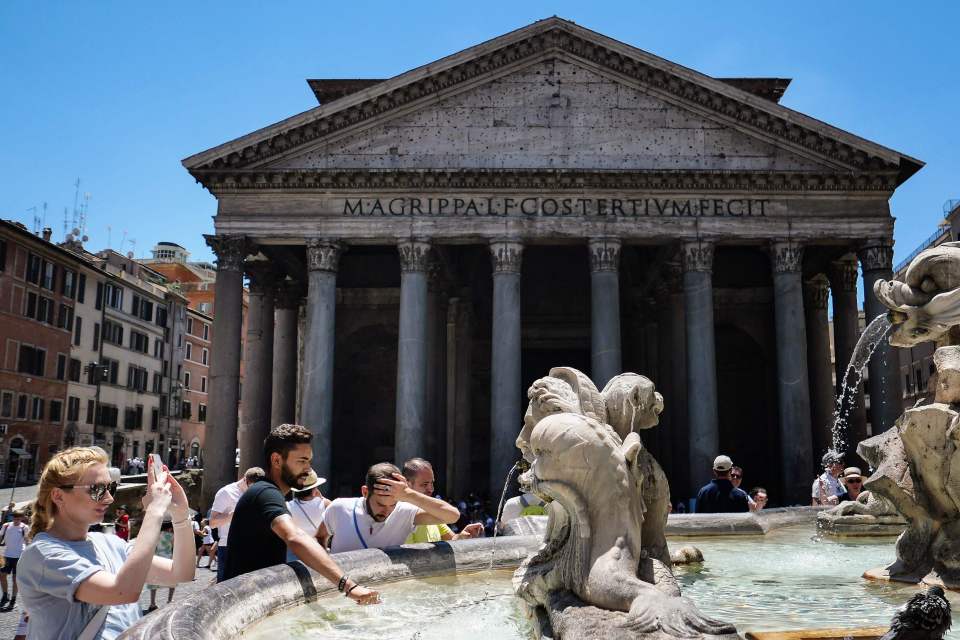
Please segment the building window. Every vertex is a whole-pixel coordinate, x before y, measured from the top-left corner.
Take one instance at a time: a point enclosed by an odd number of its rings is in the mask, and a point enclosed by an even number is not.
[[[138,295],[134,294],[132,298],[132,308],[131,313],[139,318],[149,322],[153,320],[154,303]]]
[[[189,371],[184,372],[184,387],[185,389],[189,389],[191,388],[190,383],[191,375]]]
[[[137,430],[142,429],[143,407],[144,406],[138,405],[134,408],[125,408],[124,427],[128,430]]]
[[[68,397],[67,418],[67,422],[75,422],[79,421],[80,405],[80,398],[73,396]]]
[[[207,324],[203,324],[203,339],[205,340],[209,340],[209,325]]]
[[[19,355],[18,372],[38,376],[44,376],[46,350],[26,345],[21,345]]]
[[[145,354],[149,352],[149,336],[134,330],[130,330],[130,349]]]
[[[104,320],[102,334],[102,338],[105,342],[119,346],[123,346],[123,327],[118,323],[108,320]]]
[[[67,356],[64,354],[57,354],[57,363],[56,380],[64,380],[66,376],[67,360]]]
[[[27,419],[27,414],[29,406],[29,397],[25,394],[21,394],[18,396],[17,407],[17,413],[16,415],[17,419],[23,420]]]
[[[207,408],[205,404],[198,404],[198,422],[206,422],[206,410]]]
[[[49,417],[49,422],[53,424],[59,424],[62,420],[62,400],[50,400]]]
[[[156,316],[156,325],[163,327],[167,327],[168,316],[168,312],[166,308],[162,306],[158,306]]]
[[[97,419],[97,425],[107,427],[117,427],[118,410],[115,406],[100,404]]]
[[[193,333],[193,318],[188,318],[187,321],[187,333],[192,335]]]
[[[29,318],[37,319],[38,295],[33,292],[28,292],[26,296],[24,315]]]
[[[78,316],[75,318],[74,331],[74,335],[73,342],[74,346],[80,346],[82,337],[82,318]]]
[[[79,282],[77,294],[77,301],[82,304],[84,303],[85,292],[86,278],[86,274],[80,274],[79,278]]]
[[[13,392],[8,391],[0,392],[0,417],[5,418],[13,418],[13,413],[14,396]]]
[[[36,319],[41,322],[44,322],[52,325],[54,321],[54,314],[55,304],[53,300],[44,296],[40,296]]]
[[[104,380],[114,385],[118,384],[118,375],[120,363],[118,361],[107,358],[103,358],[102,365],[106,368],[107,372]]]
[[[44,412],[44,400],[41,398],[36,396],[32,398],[31,409],[31,420],[43,420]]]
[[[128,373],[127,388],[133,390],[144,392],[146,391],[148,382],[148,373],[146,369],[130,365],[128,368]]]
[[[201,360],[202,364],[207,365],[208,363],[208,359],[209,353],[208,349],[204,348],[201,355]]]
[[[80,360],[73,358],[71,358],[69,362],[69,368],[68,379],[72,382],[80,382],[81,378],[82,365]]]
[[[159,422],[159,412],[157,408],[151,408],[151,431],[158,432]]]
[[[210,313],[211,303],[207,302],[203,302],[198,305],[198,310],[202,313],[208,314]]]
[[[178,333],[177,336],[177,348],[182,348],[183,344],[183,334]]]
[[[188,342],[187,341],[186,348],[186,352],[185,359],[190,360],[192,360],[192,343]]]
[[[152,391],[158,394],[162,392],[162,378],[159,372],[153,372],[153,378]]]
[[[107,283],[105,288],[106,304],[111,307],[118,310],[122,310],[124,289],[111,283]]]
[[[64,304],[60,304],[57,319],[57,327],[60,328],[72,331],[74,319],[74,312],[73,308]]]
[[[202,393],[206,393],[207,389],[206,390],[207,384],[207,378],[202,376],[201,379],[201,386],[200,390]]]
[[[190,420],[192,411],[191,402],[187,401],[183,401],[181,404],[181,418],[185,420]]]
[[[52,291],[55,287],[56,275],[56,267],[54,264],[44,261],[43,266],[43,273],[41,285],[44,288]]]
[[[38,256],[30,253],[28,256],[26,278],[28,282],[35,284],[39,284],[42,267],[42,259]]]
[[[93,342],[93,350],[98,352],[100,345],[100,341],[101,327],[99,323],[94,323]]]
[[[86,424],[93,424],[94,420],[95,408],[95,401],[92,399],[88,399],[87,404]]]
[[[64,268],[61,292],[63,295],[72,299],[75,298],[76,293],[77,275],[75,271]]]
[[[154,349],[153,353],[154,357],[161,358],[161,360],[164,356],[164,342],[159,339],[155,339],[154,344]]]

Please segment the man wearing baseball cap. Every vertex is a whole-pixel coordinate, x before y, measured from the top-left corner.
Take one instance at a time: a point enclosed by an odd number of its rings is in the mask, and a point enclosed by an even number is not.
[[[729,476],[733,463],[730,457],[725,455],[720,455],[715,458],[713,465],[713,471],[714,479],[700,490],[697,497],[695,508],[695,513],[726,513],[749,512],[749,500],[746,492],[733,486]]]

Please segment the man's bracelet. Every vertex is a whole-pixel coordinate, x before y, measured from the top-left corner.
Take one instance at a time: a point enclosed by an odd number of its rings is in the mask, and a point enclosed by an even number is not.
[[[183,518],[185,519],[175,522],[172,523],[172,526],[176,527],[176,526],[184,524],[189,522],[189,518]]]
[[[344,590],[348,577],[345,573],[340,579],[338,583],[337,588],[339,592],[344,592]]]
[[[348,589],[344,592],[344,595],[348,597],[353,590],[359,586],[359,583],[356,583],[353,585]]]

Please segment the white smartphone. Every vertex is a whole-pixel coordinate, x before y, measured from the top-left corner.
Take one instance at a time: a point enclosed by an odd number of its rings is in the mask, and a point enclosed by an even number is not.
[[[150,471],[154,483],[162,483],[166,481],[166,473],[163,469],[163,463],[159,455],[159,454],[154,453],[149,454],[150,464]]]

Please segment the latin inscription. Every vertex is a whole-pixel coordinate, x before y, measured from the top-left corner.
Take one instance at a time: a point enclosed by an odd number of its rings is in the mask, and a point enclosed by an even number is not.
[[[771,200],[747,198],[717,198],[695,199],[647,198],[629,199],[607,198],[487,197],[480,198],[396,197],[387,199],[375,198],[345,199],[342,215],[354,217],[379,216],[418,216],[433,217],[466,216],[489,217],[604,217],[622,218],[643,217],[765,217]]]

